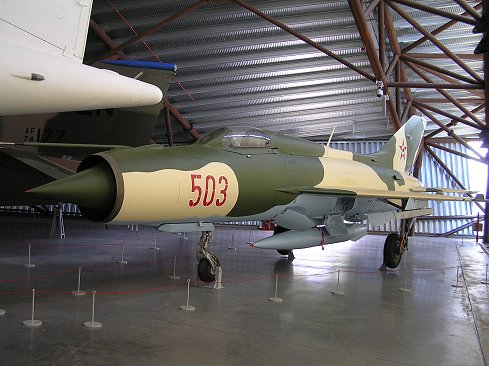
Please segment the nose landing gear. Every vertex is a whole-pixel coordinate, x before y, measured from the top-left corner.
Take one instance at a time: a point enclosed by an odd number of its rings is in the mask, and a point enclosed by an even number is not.
[[[212,239],[212,235],[210,231],[203,231],[199,242],[199,246],[196,253],[197,258],[198,262],[198,266],[197,270],[199,279],[204,282],[215,282],[217,268],[220,267],[219,259],[208,250],[208,245]]]

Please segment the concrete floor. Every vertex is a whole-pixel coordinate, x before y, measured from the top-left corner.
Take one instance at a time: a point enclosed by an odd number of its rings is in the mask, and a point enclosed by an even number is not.
[[[488,286],[480,283],[484,278],[488,257],[473,240],[438,239],[421,237],[410,238],[410,249],[400,267],[408,267],[406,286],[412,292],[404,292],[405,271],[379,272],[384,236],[369,235],[356,243],[345,243],[295,252],[296,259],[292,262],[271,251],[250,248],[247,242],[272,234],[264,231],[219,226],[215,234],[213,249],[222,263],[224,289],[216,290],[194,285],[190,287],[190,304],[197,308],[192,312],[180,310],[179,306],[186,304],[186,278],[195,280],[196,266],[194,254],[199,234],[186,234],[187,238],[142,227],[137,233],[121,227],[97,225],[81,221],[66,220],[66,239],[49,239],[50,222],[44,219],[0,217],[0,309],[6,309],[6,314],[0,317],[0,365],[349,365],[486,365],[484,357],[489,357],[489,309]],[[77,290],[78,265],[83,266],[81,290],[96,290],[95,319],[103,324],[100,329],[87,329],[82,323],[91,320],[92,295],[74,296],[70,291]],[[32,288],[37,290],[35,319],[44,322],[40,328],[27,328],[21,323],[31,318]],[[275,273],[279,273],[278,296],[284,300],[281,304],[267,300],[275,295]],[[464,270],[459,279],[460,288],[451,287],[456,281],[456,267],[462,263]],[[29,242],[32,246],[32,262],[36,268],[26,269]],[[330,292],[336,290],[338,268],[340,272],[339,289],[345,296],[334,295]],[[182,280],[170,280],[176,255],[176,273]],[[123,242],[125,265],[119,264]],[[153,250],[155,237],[160,250]]]

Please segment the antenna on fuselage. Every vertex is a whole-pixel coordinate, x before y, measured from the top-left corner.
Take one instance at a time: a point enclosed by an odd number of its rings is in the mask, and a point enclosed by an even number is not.
[[[333,126],[333,128],[327,143],[326,147],[329,148],[329,146],[335,131],[336,126],[337,125]]]

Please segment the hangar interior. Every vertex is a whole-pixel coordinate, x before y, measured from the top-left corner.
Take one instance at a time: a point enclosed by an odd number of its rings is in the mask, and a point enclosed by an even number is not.
[[[295,259],[280,257],[274,252],[251,249],[249,243],[272,234],[251,222],[217,226],[214,245],[223,266],[222,290],[196,281],[195,249],[198,233],[167,234],[145,227],[117,227],[85,222],[74,204],[64,203],[66,238],[52,237],[55,221],[42,213],[55,213],[55,206],[1,206],[0,304],[2,329],[0,364],[83,365],[194,364],[235,365],[250,364],[435,365],[487,365],[489,334],[487,283],[487,246],[476,241],[474,225],[485,217],[482,203],[451,202],[432,205],[433,216],[417,219],[409,251],[396,271],[378,271],[382,256],[383,233],[398,230],[396,220],[381,227],[368,227],[371,234],[357,241],[295,251]],[[477,146],[489,146],[486,124],[488,109],[486,105],[488,65],[486,2],[467,0],[280,1],[236,0],[94,0],[85,55],[86,64],[109,58],[176,63],[178,67],[152,132],[151,142],[171,147],[190,144],[216,128],[245,125],[324,143],[331,137],[331,147],[366,154],[377,151],[412,114],[424,116],[427,123],[421,151],[413,171],[426,185],[458,189],[473,189],[473,180],[487,173],[487,156]],[[26,329],[21,322],[40,320],[42,325]]]
[[[374,1],[370,2],[344,1],[309,2],[284,1],[123,1],[102,0],[94,1],[85,55],[85,64],[108,58],[145,60],[176,63],[177,71],[152,133],[151,142],[173,146],[190,143],[218,127],[246,125],[326,143],[332,133],[333,146],[361,153],[375,152],[412,114],[422,115],[427,121],[423,148],[413,173],[428,185],[485,191],[486,180],[477,173],[478,186],[469,180],[470,172],[487,170],[485,152],[480,149],[485,121],[485,96],[482,52],[487,42],[478,30],[483,5],[482,1]],[[434,215],[428,219],[420,218],[415,229],[420,233],[435,234],[472,234],[471,226],[484,211],[481,204],[444,203],[441,207],[433,203]],[[389,231],[394,223],[385,227],[369,228],[373,231]],[[14,207],[15,211],[34,211],[32,207]],[[77,210],[67,206],[68,213]]]

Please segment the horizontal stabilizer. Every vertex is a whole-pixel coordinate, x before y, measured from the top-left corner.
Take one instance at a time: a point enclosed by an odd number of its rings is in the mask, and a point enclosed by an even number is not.
[[[441,194],[446,193],[467,194],[473,194],[478,192],[476,191],[460,189],[443,188],[423,187],[414,187],[410,189],[413,192],[419,192],[434,193]]]
[[[132,67],[140,69],[147,69],[164,70],[169,71],[176,72],[177,68],[176,64],[146,61],[132,60],[105,60],[100,63],[115,65],[119,66]]]
[[[434,194],[426,192],[400,191],[386,190],[380,190],[364,188],[357,188],[347,189],[340,187],[316,188],[318,187],[295,187],[297,188],[281,189],[279,191],[298,195],[304,193],[317,194],[333,196],[352,196],[360,198],[392,199],[414,199],[426,201],[477,201],[484,200],[482,195],[477,195],[476,198],[465,196],[454,196],[448,195],[438,192]]]

